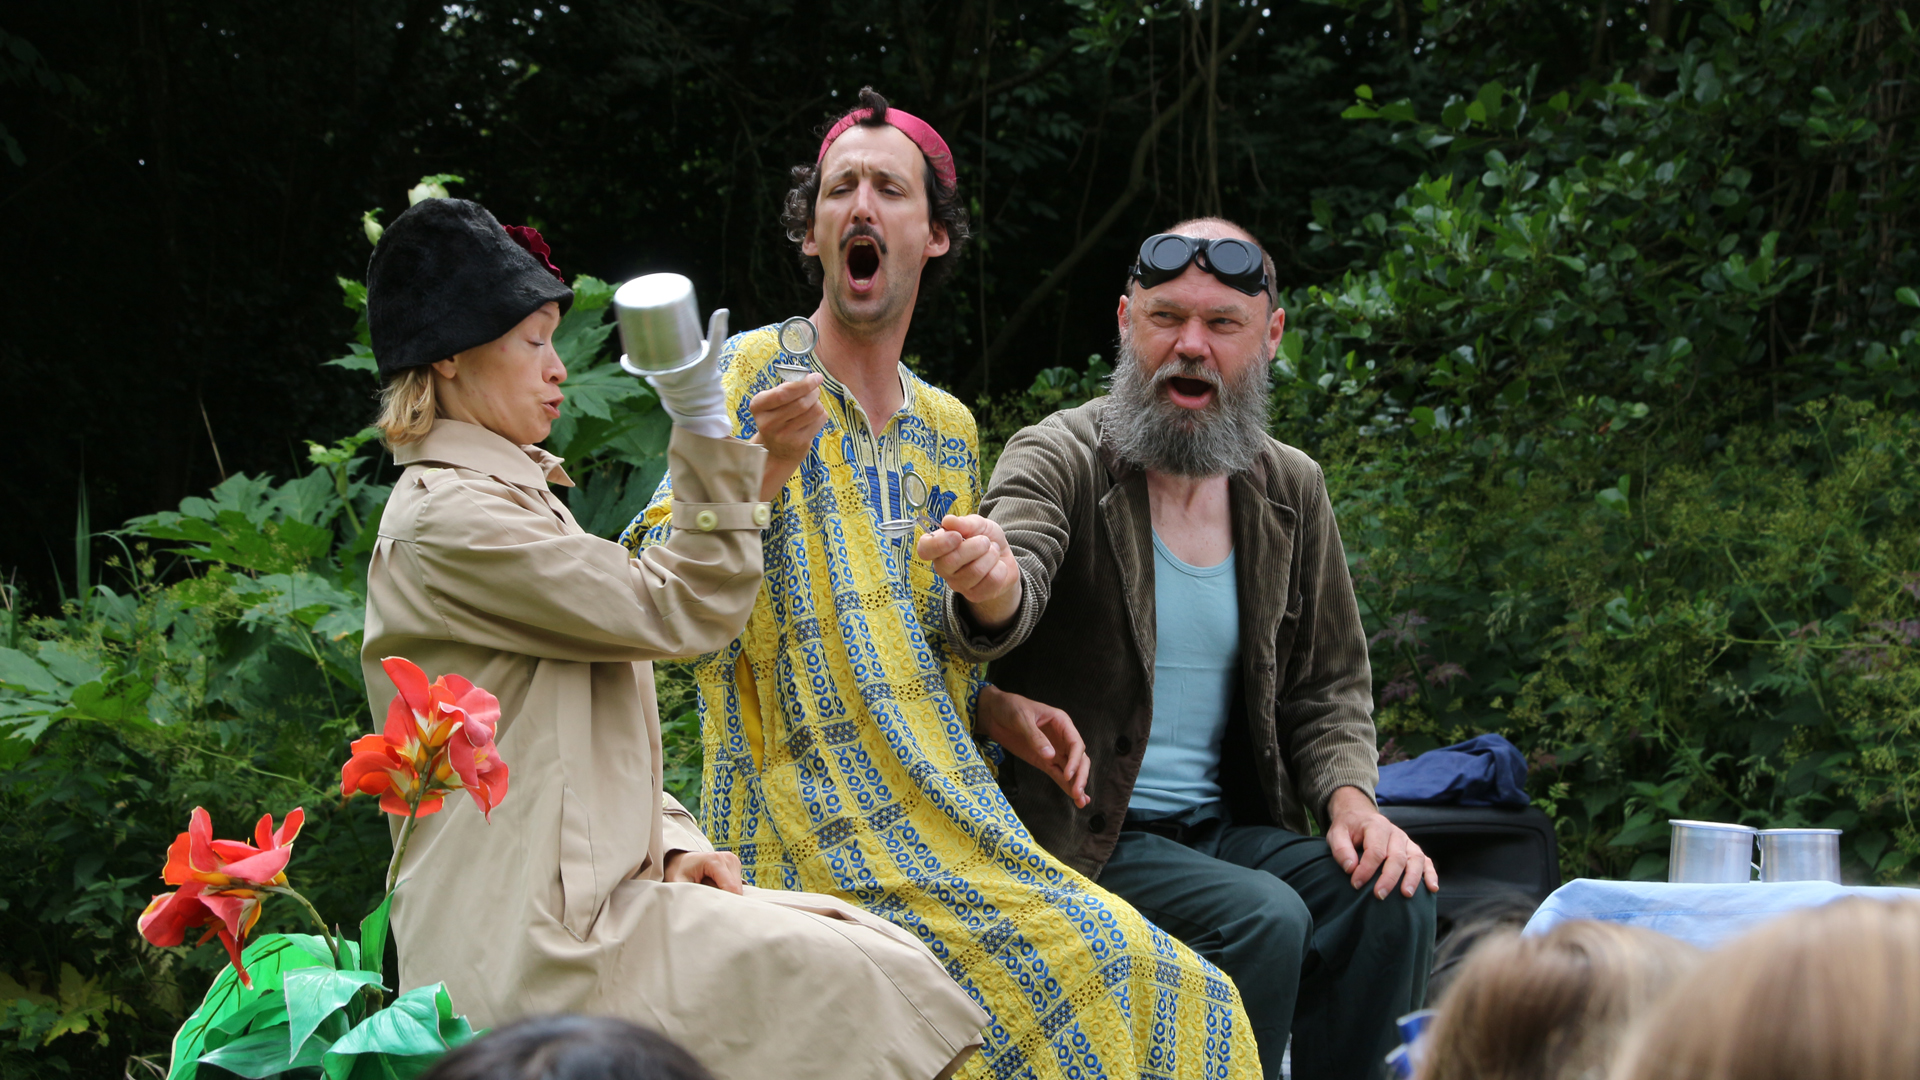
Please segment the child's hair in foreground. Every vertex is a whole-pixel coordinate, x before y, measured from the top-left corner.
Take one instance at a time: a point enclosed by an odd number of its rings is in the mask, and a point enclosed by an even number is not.
[[[1920,901],[1871,899],[1857,896],[1780,917],[1749,934],[1721,945],[1655,1009],[1618,1057],[1613,1080],[1906,1080],[1920,1076]]]
[[[1571,921],[1540,935],[1523,937],[1513,929],[1492,931],[1475,946],[1442,998],[1421,1057],[1420,1080],[1584,1080],[1602,1076],[1627,1026],[1698,960],[1698,949],[1649,930],[1596,921]]]
[[[625,1021],[606,1017],[558,1016],[518,1021],[456,1049],[438,1062],[418,1080],[715,1080],[692,1055],[664,1035]]]

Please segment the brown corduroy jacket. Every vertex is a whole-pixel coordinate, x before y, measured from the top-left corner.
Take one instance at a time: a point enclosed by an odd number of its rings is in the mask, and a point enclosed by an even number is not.
[[[1156,630],[1152,527],[1145,473],[1119,460],[1101,442],[1102,397],[1022,430],[1009,442],[994,471],[982,512],[1002,526],[1021,568],[1024,594],[1013,624],[996,634],[982,633],[950,592],[947,613],[952,641],[975,661],[990,661],[994,685],[1065,710],[1080,730],[1092,762],[1088,806],[1079,808],[1043,773],[1009,756],[1000,773],[1002,787],[1039,844],[1089,877],[1097,877],[1117,841],[1151,728]],[[1306,454],[1272,439],[1253,468],[1228,478],[1240,621],[1239,685],[1223,745],[1220,783],[1235,822],[1271,824],[1305,833],[1310,810],[1324,827],[1328,799],[1342,785],[1372,794],[1378,775],[1367,644],[1323,474]]]

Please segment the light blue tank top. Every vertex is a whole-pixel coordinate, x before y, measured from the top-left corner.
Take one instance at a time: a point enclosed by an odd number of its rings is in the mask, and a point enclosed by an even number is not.
[[[1129,809],[1168,815],[1219,799],[1220,748],[1238,674],[1238,605],[1234,554],[1213,567],[1197,568],[1174,557],[1156,534],[1152,537],[1155,556],[1156,646],[1154,673],[1152,728]]]

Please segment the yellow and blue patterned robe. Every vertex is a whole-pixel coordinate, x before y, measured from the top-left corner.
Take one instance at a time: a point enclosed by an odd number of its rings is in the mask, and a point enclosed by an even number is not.
[[[853,395],[829,376],[821,394],[830,421],[778,499],[764,537],[766,579],[747,628],[731,646],[696,662],[705,753],[701,815],[713,843],[740,856],[746,880],[761,887],[822,892],[862,906],[916,934],[993,1017],[982,1050],[959,1075],[1001,1078],[1259,1077],[1257,1050],[1236,990],[1226,976],[1115,897],[1056,860],[1034,842],[1002,794],[970,728],[982,672],[948,651],[942,615],[945,584],[907,545],[878,531],[879,521],[905,516],[899,478],[915,470],[929,483],[932,515],[974,513],[981,495],[974,420],[957,399],[904,371],[905,407],[874,433]],[[780,351],[772,327],[732,337],[721,358],[728,403],[744,436],[754,431],[749,398],[779,382],[771,363],[803,361]],[[664,541],[670,529],[670,477],[622,538],[631,549]]]

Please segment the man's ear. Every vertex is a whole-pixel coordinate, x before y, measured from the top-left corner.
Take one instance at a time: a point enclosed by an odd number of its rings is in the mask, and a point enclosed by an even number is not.
[[[951,247],[950,236],[945,225],[936,221],[930,223],[931,229],[926,249],[928,259],[939,257],[947,253]]]
[[[1116,316],[1117,325],[1121,332],[1125,333],[1128,328],[1128,315],[1130,296],[1124,291],[1119,298]]]
[[[1283,337],[1286,319],[1286,314],[1285,310],[1276,306],[1273,310],[1267,330],[1268,343],[1270,353],[1277,355],[1276,351]]]
[[[811,257],[819,257],[819,247],[815,238],[815,232],[817,217],[810,215],[807,226],[800,248],[802,254]]]

